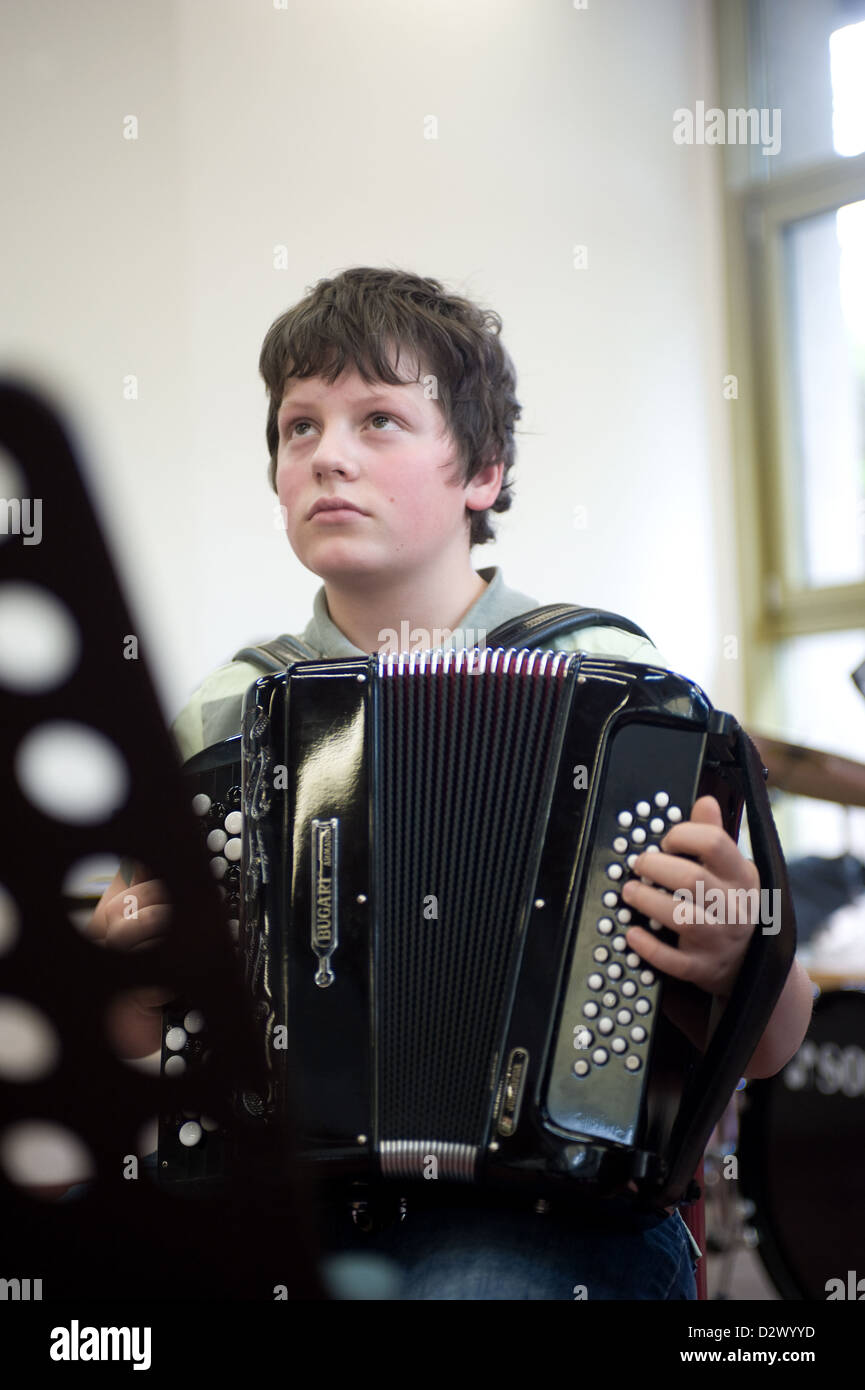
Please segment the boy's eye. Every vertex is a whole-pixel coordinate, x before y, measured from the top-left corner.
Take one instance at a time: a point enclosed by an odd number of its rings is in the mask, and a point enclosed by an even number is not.
[[[301,426],[310,425],[310,421],[301,419],[287,423],[285,429],[286,438],[291,438],[294,432]],[[396,424],[394,418],[383,412],[377,412],[368,417],[370,421],[383,420],[389,421]],[[301,439],[307,436],[300,435]],[[382,432],[377,429],[376,432]]]

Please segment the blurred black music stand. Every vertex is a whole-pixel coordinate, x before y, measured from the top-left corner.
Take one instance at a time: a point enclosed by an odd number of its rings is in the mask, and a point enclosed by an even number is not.
[[[76,1134],[92,1155],[95,1175],[85,1194],[60,1202],[39,1198],[0,1168],[0,1225],[5,1279],[41,1280],[42,1299],[272,1299],[277,1285],[290,1300],[328,1297],[318,1276],[307,1198],[292,1164],[290,1133],[264,1129],[238,1130],[238,1158],[220,1193],[183,1200],[164,1192],[146,1175],[127,1177],[141,1127],[168,1106],[226,1118],[235,1092],[262,1089],[264,1068],[216,884],[209,871],[172,742],[162,719],[143,653],[130,660],[128,638],[136,633],[65,430],[51,408],[29,387],[0,381],[0,443],[20,481],[8,500],[6,536],[0,537],[0,606],[23,594],[63,604],[79,635],[78,658],[46,688],[26,689],[0,653],[0,749],[5,775],[5,823],[0,869],[6,930],[0,962],[0,990],[8,1009],[29,1005],[60,1041],[56,1059],[38,1074],[14,1076],[0,1058],[0,1146],[7,1145],[17,1125],[46,1120]],[[152,950],[122,952],[101,947],[72,926],[62,892],[70,865],[94,853],[133,857],[167,885],[175,911],[170,931]],[[161,1077],[135,1068],[118,1056],[105,1029],[106,1010],[119,993],[155,984],[201,1000],[212,1042],[212,1067],[202,1076]],[[117,805],[86,823],[69,819],[66,794],[55,803],[33,800],[22,761],[54,720],[84,724],[97,744],[106,739],[126,765],[129,779]],[[32,515],[38,499],[42,534],[10,534],[9,520]]]

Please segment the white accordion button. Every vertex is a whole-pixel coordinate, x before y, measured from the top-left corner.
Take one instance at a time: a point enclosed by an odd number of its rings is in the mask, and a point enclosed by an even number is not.
[[[613,849],[618,853],[624,853],[628,847],[628,842],[626,838],[618,835],[613,842]]]
[[[635,1008],[636,1012],[642,1015],[648,1014],[651,1010],[651,1004],[647,999],[641,998],[636,1001]]]
[[[626,957],[626,964],[633,969],[637,968],[641,963],[640,957],[634,952],[630,952]]]
[[[601,1001],[604,1007],[609,1008],[614,1008],[617,1002],[617,997],[614,992],[608,991],[602,997]]]
[[[199,816],[205,815],[210,809],[212,803],[210,797],[205,794],[201,793],[193,797],[192,802],[192,808],[195,814]]]
[[[665,823],[661,818],[655,817],[650,822],[650,830],[656,834],[662,834],[666,828]]]
[[[624,997],[633,997],[637,991],[637,985],[632,981],[625,981],[622,986],[622,993]]]
[[[619,825],[624,828],[627,828],[631,826],[633,822],[633,817],[631,813],[627,811],[624,811],[618,814],[617,820]]]
[[[646,1029],[641,1025],[634,1025],[630,1031],[630,1036],[633,1041],[637,1043],[641,1043],[645,1041],[647,1037]]]
[[[606,872],[609,879],[617,880],[621,878],[623,874],[623,868],[619,863],[614,863],[607,866]]]
[[[627,1050],[627,1042],[622,1037],[617,1037],[612,1041],[611,1045],[613,1052],[621,1054]]]
[[[597,962],[602,963],[606,962],[609,958],[609,952],[607,948],[603,946],[598,946],[593,951],[593,957]]]
[[[200,1123],[203,1130],[207,1132],[213,1132],[219,1129],[219,1123],[211,1117],[203,1115],[200,1118]]]
[[[577,1076],[585,1076],[590,1071],[589,1063],[584,1059],[580,1059],[574,1063],[573,1070]]]
[[[642,845],[645,842],[647,837],[646,830],[641,827],[635,827],[631,834],[631,838],[633,843]]]
[[[624,924],[630,923],[632,915],[630,909],[626,908],[622,908],[617,913],[617,919],[619,923]]]
[[[225,832],[220,829],[215,829],[208,834],[206,841],[207,848],[214,854],[219,853],[223,848],[228,838]]]
[[[233,836],[240,835],[242,828],[242,813],[238,811],[234,811],[227,814],[224,821],[225,829]]]
[[[221,856],[215,856],[210,863],[210,868],[213,875],[217,880],[221,880],[224,876],[228,866],[227,860]]]
[[[617,935],[611,942],[613,949],[620,952],[625,950],[627,945],[626,938],[622,935]]]
[[[662,925],[658,920],[653,918],[649,918],[648,923],[649,927],[654,931],[660,930]]]
[[[608,1054],[605,1048],[597,1048],[592,1055],[592,1059],[596,1064],[601,1065],[605,1064],[608,1059]]]
[[[182,1145],[192,1147],[200,1141],[202,1136],[202,1128],[198,1123],[191,1121],[182,1125],[178,1132],[178,1137]]]
[[[647,968],[641,972],[639,977],[640,983],[646,986],[652,985],[655,981],[655,973]]]
[[[650,814],[652,809],[649,803],[645,801],[640,801],[636,807],[636,812],[639,817],[644,818],[648,817]]]
[[[615,907],[619,900],[616,893],[607,891],[602,896],[602,902],[605,907]]]
[[[195,1010],[191,1010],[184,1016],[183,1026],[187,1033],[195,1034],[202,1031],[205,1025],[203,1014],[199,1011]]]
[[[588,976],[587,984],[590,989],[599,990],[603,988],[604,980],[602,974],[594,973]]]
[[[602,1017],[597,1024],[599,1033],[606,1035],[612,1032],[614,1028],[614,1024],[612,1019],[608,1017]]]
[[[618,980],[621,976],[623,972],[622,966],[615,962],[608,967],[608,976],[610,980]]]
[[[629,869],[633,870],[635,864],[639,856],[637,853],[631,853],[627,858],[626,862]]]
[[[585,1017],[592,1018],[598,1017],[599,1007],[594,1001],[588,1001],[583,1008],[583,1013]]]
[[[640,1058],[632,1054],[625,1059],[625,1067],[630,1071],[635,1072],[639,1070],[642,1064]]]
[[[166,1046],[169,1050],[177,1052],[181,1050],[185,1045],[187,1041],[187,1035],[184,1029],[180,1027],[173,1027],[167,1031],[165,1040]]]
[[[616,1015],[617,1022],[621,1025],[625,1026],[631,1023],[633,1017],[629,1009],[623,1008]]]
[[[665,791],[661,791],[655,794],[654,801],[656,806],[663,809],[669,805],[669,796]]]
[[[613,929],[613,923],[611,919],[607,917],[599,919],[597,926],[598,931],[602,934],[607,935],[611,933]]]
[[[166,1059],[164,1067],[164,1073],[169,1076],[179,1075],[186,1070],[186,1060],[179,1055],[175,1054]]]
[[[682,820],[682,811],[676,806],[672,806],[667,811],[667,815],[669,820],[674,823],[678,822]]]
[[[230,862],[237,862],[240,860],[242,851],[242,842],[240,838],[231,838],[225,846],[224,852],[226,859]]]
[[[659,846],[656,844],[652,843],[647,846],[646,851],[647,853],[654,852],[661,852]]]

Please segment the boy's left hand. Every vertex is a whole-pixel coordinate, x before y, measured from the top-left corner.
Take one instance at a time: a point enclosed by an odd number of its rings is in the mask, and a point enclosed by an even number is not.
[[[622,888],[622,899],[630,906],[679,935],[678,949],[658,940],[651,930],[637,926],[628,928],[626,936],[629,946],[649,964],[669,975],[694,984],[713,995],[725,997],[731,992],[759,914],[749,910],[755,899],[732,896],[728,890],[756,890],[759,904],[760,879],[755,865],[743,856],[723,825],[719,804],[713,796],[703,796],[695,802],[690,819],[673,826],[660,842],[661,852],[643,852],[634,864],[633,874],[653,880],[651,884],[629,879]],[[709,919],[701,922],[695,906],[698,880],[703,880],[703,894],[707,896],[711,889],[722,889],[724,906],[716,914],[710,898],[703,915]],[[673,898],[676,889],[687,890],[691,898]]]

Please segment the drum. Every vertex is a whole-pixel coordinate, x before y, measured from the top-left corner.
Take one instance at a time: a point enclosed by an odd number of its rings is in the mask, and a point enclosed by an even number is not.
[[[865,1298],[865,990],[862,986],[821,993],[816,1001],[810,1029],[795,1057],[773,1078],[748,1082],[743,1095],[739,1145],[739,1184],[754,1206],[753,1224],[759,1236],[758,1250],[768,1274],[784,1299],[822,1301],[831,1296]]]

